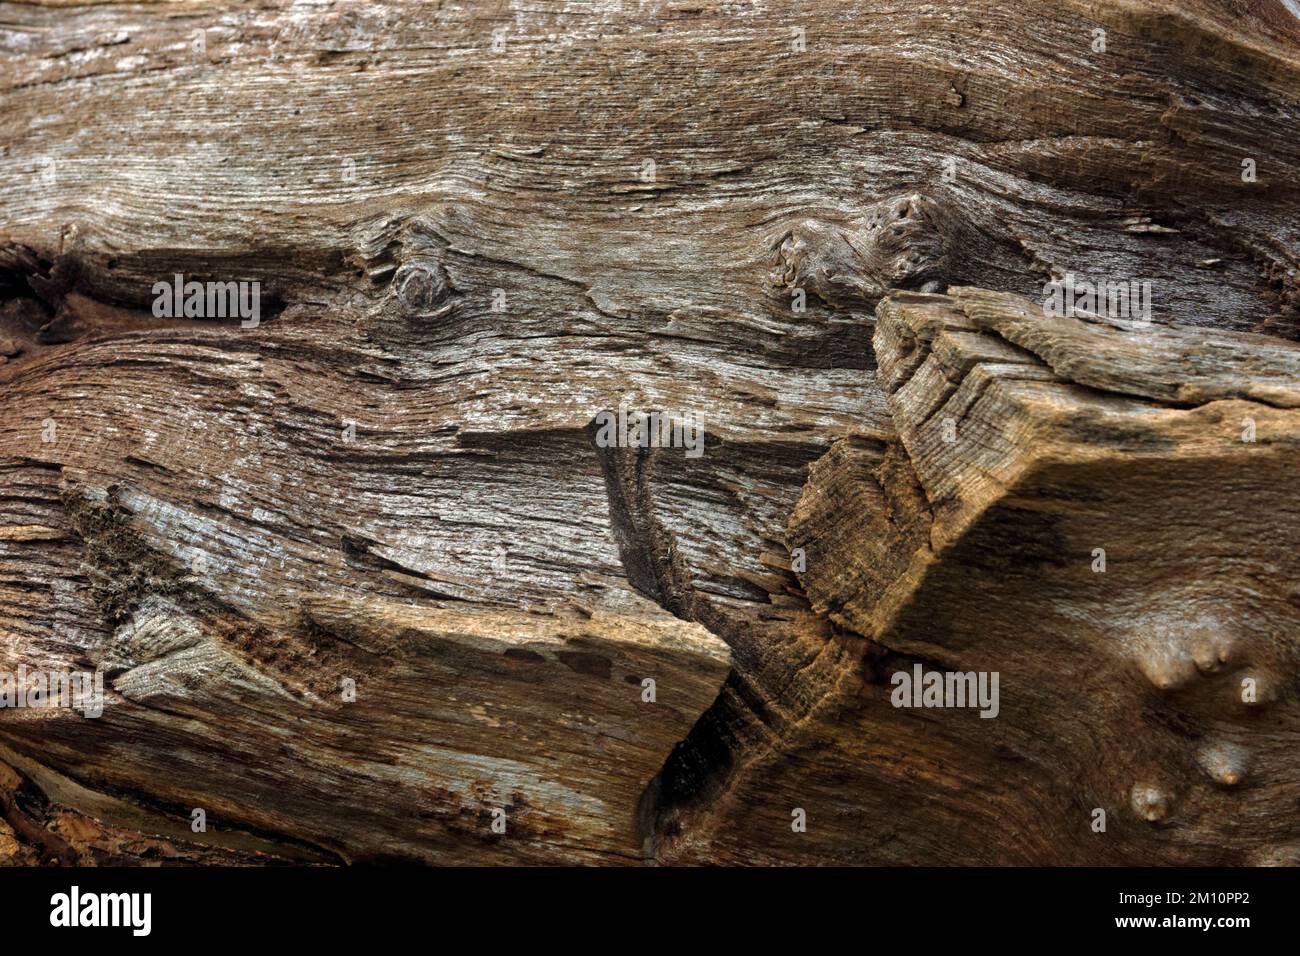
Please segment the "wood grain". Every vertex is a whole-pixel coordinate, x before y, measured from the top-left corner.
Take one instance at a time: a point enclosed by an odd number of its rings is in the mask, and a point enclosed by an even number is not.
[[[113,2],[0,4],[0,394],[0,669],[103,669],[105,714],[0,708],[0,855],[10,862],[835,863],[1292,863],[1297,857],[1295,482],[1300,401],[1300,61],[1298,20],[1276,0],[695,3]],[[1070,275],[1151,282],[1151,326],[1043,314],[1043,285]],[[892,675],[915,666],[1001,674],[1001,713],[892,707]],[[261,320],[154,314],[155,283],[258,281]],[[705,448],[603,446],[596,418],[617,409],[701,419]]]

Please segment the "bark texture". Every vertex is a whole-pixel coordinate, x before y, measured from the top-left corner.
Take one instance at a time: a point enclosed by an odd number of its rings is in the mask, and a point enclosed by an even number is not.
[[[0,3],[0,670],[102,670],[105,710],[0,708],[0,858],[13,863],[783,863],[1258,864],[1299,860],[1300,503],[1300,18],[1283,0],[696,3],[46,3]],[[1067,275],[1151,281],[1152,323],[1045,313],[1043,284]],[[921,669],[1000,674],[1000,712],[895,707],[893,675]],[[261,319],[157,316],[154,287],[178,274],[197,282],[260,282]],[[597,416],[619,408],[703,419],[704,453],[602,442]]]

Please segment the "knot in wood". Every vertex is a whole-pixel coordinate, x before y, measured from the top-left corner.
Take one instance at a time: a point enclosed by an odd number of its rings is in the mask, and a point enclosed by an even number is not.
[[[427,316],[433,314],[447,297],[448,284],[445,272],[437,259],[422,257],[406,262],[397,269],[392,282],[399,306],[403,313],[409,316]]]
[[[777,244],[774,282],[790,290],[802,289],[813,294],[833,308],[873,309],[881,297],[892,289],[935,291],[957,280],[952,268],[952,250],[960,244],[960,217],[933,197],[913,192],[874,203],[858,215],[839,223],[809,217],[795,223]]]
[[[864,242],[856,244],[862,249],[866,271],[886,288],[935,290],[925,287],[930,284],[946,285],[949,280],[950,255],[957,237],[957,219],[935,199],[918,192],[884,201],[870,211],[863,234]]]

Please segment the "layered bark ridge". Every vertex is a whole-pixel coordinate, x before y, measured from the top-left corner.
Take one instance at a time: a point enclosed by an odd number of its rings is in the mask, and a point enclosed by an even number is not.
[[[938,863],[1288,862],[1295,858],[1295,483],[1300,167],[1300,34],[1285,4],[1234,0],[1017,2],[736,5],[309,3],[0,3],[0,392],[0,671],[100,669],[106,677],[105,713],[0,708],[0,855],[11,862]],[[1044,315],[1042,284],[1067,276],[1151,279],[1152,326]],[[892,707],[892,676],[915,667],[1000,673],[1001,713]],[[260,321],[154,315],[154,286],[185,280],[260,282]],[[703,453],[602,443],[596,418],[621,408],[703,418]]]

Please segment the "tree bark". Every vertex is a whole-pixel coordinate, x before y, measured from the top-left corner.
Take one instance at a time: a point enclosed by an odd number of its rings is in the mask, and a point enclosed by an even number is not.
[[[105,708],[0,707],[0,858],[11,863],[187,863],[1260,864],[1300,860],[1297,674],[1300,429],[1300,21],[1282,0],[975,0],[959,5],[810,1],[778,5],[496,3],[0,3],[0,395],[0,672],[102,672]],[[1045,285],[1069,276],[1150,283],[1150,320],[1046,310]],[[998,677],[996,708],[900,706],[900,677],[936,672]],[[159,308],[180,282],[258,284],[258,318]],[[666,442],[607,441],[619,414],[660,413],[679,430]]]

